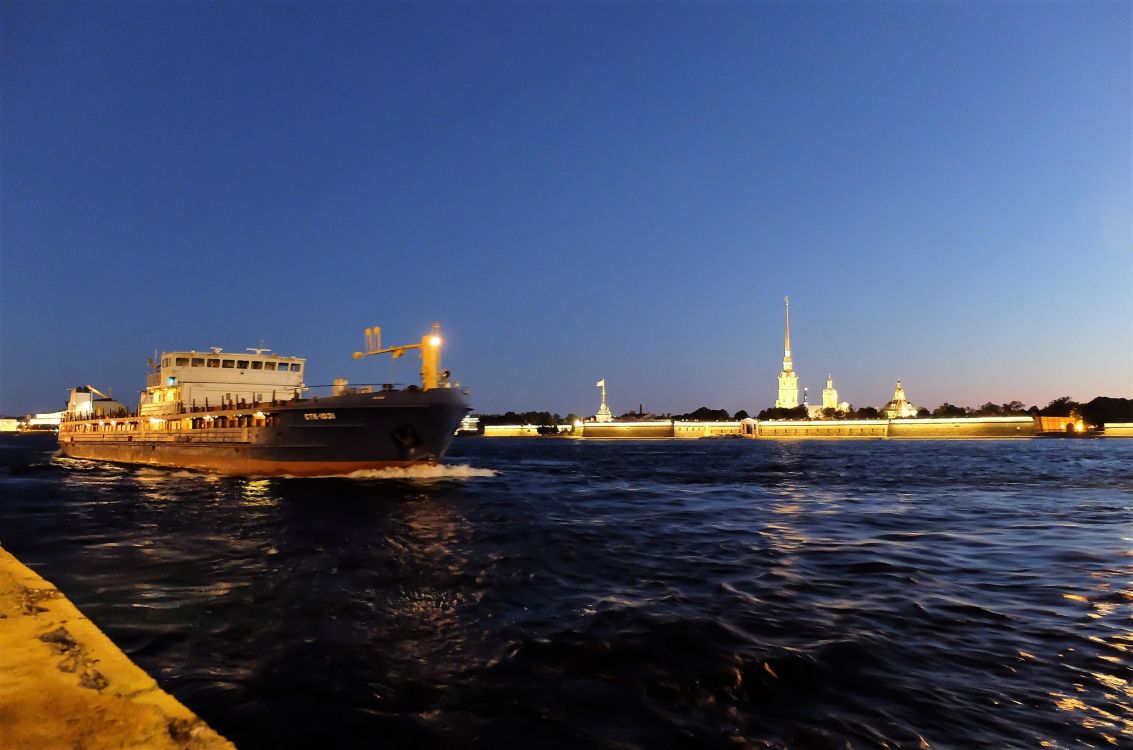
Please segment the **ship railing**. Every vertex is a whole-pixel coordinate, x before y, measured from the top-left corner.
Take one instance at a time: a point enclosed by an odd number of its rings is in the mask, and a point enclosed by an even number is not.
[[[417,384],[389,383],[343,384],[306,386],[302,388],[273,392],[270,399],[252,400],[240,398],[211,403],[207,399],[202,403],[173,403],[166,409],[142,412],[128,409],[100,410],[90,413],[65,413],[61,419],[65,422],[82,422],[156,418],[165,419],[190,414],[214,414],[226,412],[259,411],[300,403],[314,402],[321,398],[347,394],[387,393],[394,392],[414,392],[422,389]],[[442,381],[439,388],[460,388],[460,383],[453,381]]]
[[[139,414],[135,411],[126,409],[117,409],[115,410],[99,410],[95,412],[85,413],[75,413],[65,412],[61,418],[62,422],[91,421],[139,418]]]
[[[374,394],[394,392],[416,392],[422,390],[421,386],[417,384],[391,383],[351,383],[346,385],[339,384],[304,386],[297,400],[305,401],[347,394]],[[442,381],[437,388],[459,388],[460,384],[454,381]],[[276,397],[282,403],[288,403],[296,400],[294,393]]]
[[[68,437],[69,442],[82,443],[143,443],[206,444],[229,443],[246,444],[251,442],[251,433],[249,427],[229,427],[227,428],[212,428],[205,430],[181,430],[173,432],[150,431],[140,432],[112,432],[78,433]]]
[[[396,383],[379,384],[319,385],[271,392],[270,398],[259,400],[237,399],[225,400],[218,403],[212,403],[207,400],[203,403],[178,404],[168,415],[227,412],[231,411],[263,411],[278,407],[313,401],[323,398],[342,394],[393,392],[405,390],[415,390],[415,386]],[[154,416],[169,416],[165,414],[154,414]]]
[[[338,395],[345,393],[374,393],[396,391],[420,391],[422,387],[418,384],[390,383],[350,383],[346,384],[304,386],[304,394],[316,395],[320,397]],[[437,387],[442,388],[460,388],[460,383],[449,380],[442,380]]]

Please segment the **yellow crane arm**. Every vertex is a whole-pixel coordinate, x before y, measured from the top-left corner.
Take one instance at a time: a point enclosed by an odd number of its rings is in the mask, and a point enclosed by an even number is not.
[[[356,359],[388,353],[395,359],[402,357],[409,349],[417,349],[421,350],[422,366],[421,373],[423,389],[438,388],[440,378],[440,353],[442,341],[439,324],[435,322],[430,333],[422,337],[421,343],[386,347],[381,347],[381,329],[377,326],[365,329],[366,351],[354,352],[352,356]]]

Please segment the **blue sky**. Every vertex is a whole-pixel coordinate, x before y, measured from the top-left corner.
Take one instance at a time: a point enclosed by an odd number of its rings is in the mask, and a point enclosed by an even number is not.
[[[92,383],[132,402],[152,350],[267,347],[309,358],[308,383],[387,381],[387,363],[350,361],[367,325],[382,324],[387,342],[416,340],[438,319],[447,334],[446,364],[471,390],[478,411],[542,409],[594,413],[598,378],[607,378],[613,410],[687,411],[701,405],[755,411],[773,404],[782,351],[782,299],[792,296],[793,353],[800,380],[816,398],[831,371],[843,397],[858,406],[886,402],[899,376],[915,403],[1046,402],[1060,395],[1133,397],[1133,79],[1130,3],[369,4],[365,3],[4,3],[0,8],[0,414],[59,408],[71,385]],[[397,379],[411,380],[414,367],[399,363]]]

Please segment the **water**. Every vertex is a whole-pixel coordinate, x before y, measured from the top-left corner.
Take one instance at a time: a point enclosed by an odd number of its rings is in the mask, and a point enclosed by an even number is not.
[[[854,442],[457,440],[442,470],[330,479],[241,479],[52,459],[53,445],[24,436],[0,441],[0,543],[57,585],[157,680],[241,748],[502,747],[530,748],[787,747],[1133,747],[1133,441]]]

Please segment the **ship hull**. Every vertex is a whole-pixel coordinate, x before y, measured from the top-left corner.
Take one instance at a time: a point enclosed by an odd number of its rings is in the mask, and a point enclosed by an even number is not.
[[[327,461],[278,460],[239,454],[240,449],[231,447],[199,447],[180,449],[163,446],[87,445],[62,446],[59,454],[65,457],[113,463],[184,469],[235,476],[290,476],[301,477],[345,475],[360,471],[411,466],[436,463],[436,459],[411,460]]]
[[[247,413],[176,414],[179,424],[208,425],[233,422],[241,426],[220,428],[200,427],[173,430],[148,428],[148,421],[127,428],[87,432],[73,429],[60,433],[60,455],[67,457],[130,464],[197,470],[229,475],[256,476],[321,476],[349,474],[357,471],[435,463],[442,457],[459,422],[469,410],[462,393],[451,389],[390,391],[288,401],[269,407],[256,421]]]

